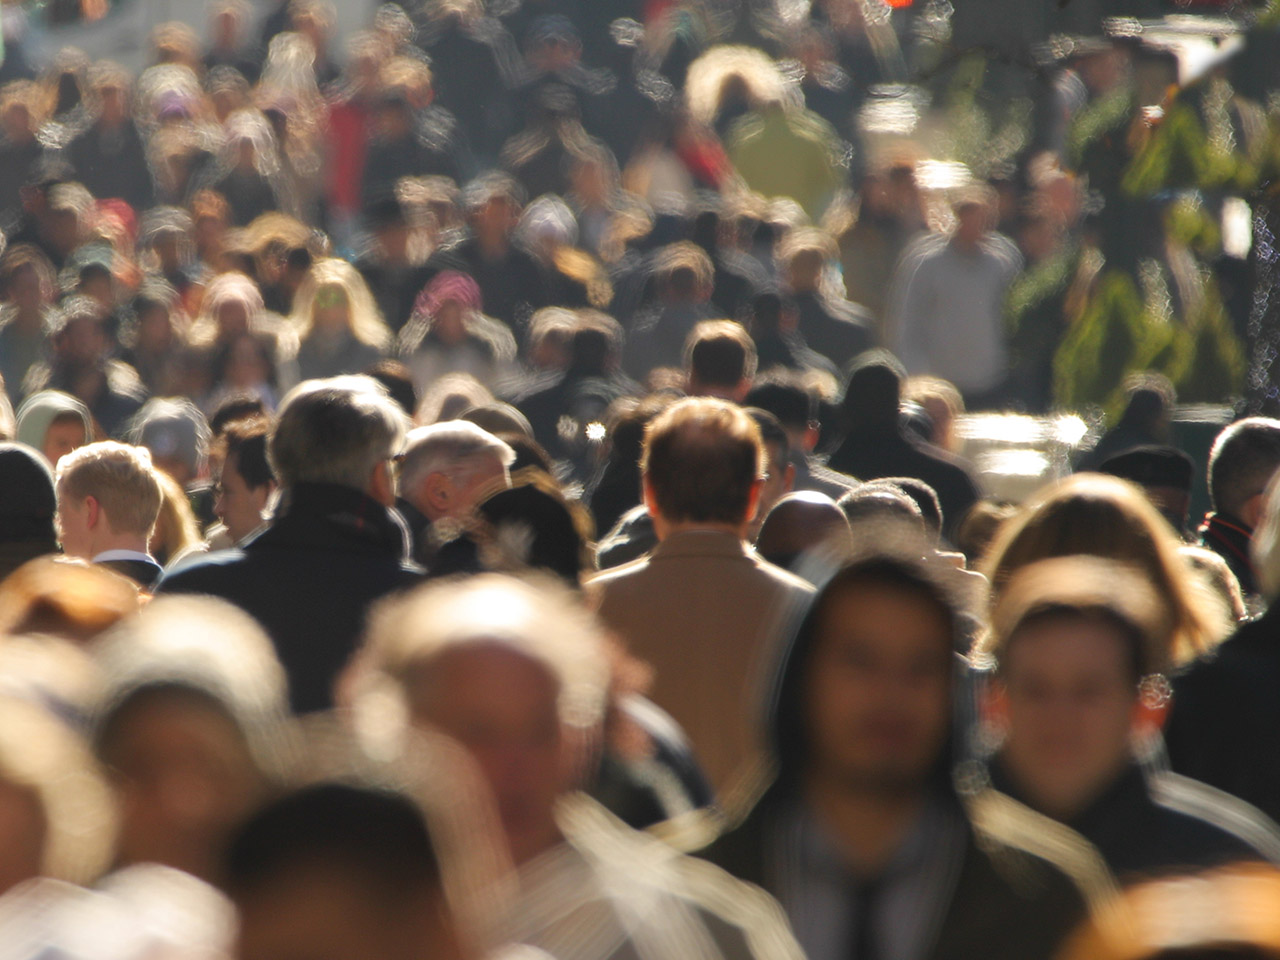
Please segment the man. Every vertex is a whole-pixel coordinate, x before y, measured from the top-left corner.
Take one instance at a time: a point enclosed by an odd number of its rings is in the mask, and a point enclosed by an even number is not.
[[[467,750],[491,791],[506,849],[517,870],[510,908],[495,920],[502,939],[530,946],[565,960],[599,960],[696,954],[709,960],[798,960],[800,954],[772,900],[642,834],[625,827],[577,790],[582,772],[590,768],[590,745],[599,742],[610,673],[601,627],[568,591],[551,581],[528,581],[488,573],[461,581],[433,583],[382,609],[372,625],[366,662],[403,697],[408,717],[415,726],[450,736]]]
[[[801,228],[790,233],[781,245],[779,256],[788,288],[798,311],[798,332],[807,346],[827,358],[842,371],[854,357],[872,345],[871,318],[862,307],[849,301],[830,297],[823,290],[824,274],[829,264],[838,258],[838,249],[835,241],[824,231],[814,228]]]
[[[658,545],[650,555],[599,575],[587,584],[604,622],[622,638],[633,654],[653,665],[656,675],[651,697],[684,727],[713,787],[723,796],[749,771],[755,752],[753,713],[761,668],[772,659],[776,626],[812,594],[812,586],[758,558],[746,541],[761,498],[766,464],[760,429],[747,413],[726,401],[692,397],[671,406],[648,426],[641,463],[644,501],[653,519]]]
[[[409,433],[401,465],[399,510],[412,532],[414,557],[434,574],[479,570],[475,543],[464,535],[467,524],[473,517],[477,504],[494,492],[511,488],[509,469],[517,454],[509,445],[471,422],[456,420],[417,428]]]
[[[288,676],[292,709],[299,713],[328,709],[333,703],[333,686],[355,647],[369,606],[383,595],[419,581],[422,572],[408,560],[407,536],[402,520],[395,513],[395,463],[405,436],[405,416],[378,384],[366,377],[355,376],[303,382],[283,399],[267,451],[281,489],[277,512],[262,533],[233,549],[216,552],[179,566],[161,581],[161,593],[206,593],[231,601],[258,619],[268,632]]]
[[[66,554],[106,566],[132,579],[145,589],[152,590],[163,570],[146,548],[161,507],[161,489],[153,471],[149,453],[144,449],[106,440],[79,448],[61,459],[56,473],[57,521],[60,542]]]
[[[757,354],[755,345],[742,325],[733,321],[722,320],[700,322],[691,333],[686,344],[686,363],[687,393],[691,396],[717,397],[740,404],[751,387],[757,368]]]
[[[822,426],[816,413],[820,403],[800,377],[775,371],[757,380],[743,401],[749,406],[771,413],[776,417],[786,432],[794,474],[794,490],[820,492],[835,500],[857,487],[859,481],[850,475],[830,469],[814,452],[818,443]]]
[[[1080,899],[1064,876],[1044,862],[972,824],[949,781],[960,661],[952,654],[960,615],[940,563],[913,558],[904,547],[901,555],[889,551],[855,559],[836,572],[821,591],[787,653],[775,686],[769,725],[778,776],[742,818],[702,854],[741,879],[756,883],[779,899],[809,960],[965,957],[1029,959],[1052,956],[1081,914]]]
[[[215,489],[214,512],[225,527],[230,544],[238,544],[264,524],[263,516],[277,485],[267,454],[267,444],[271,426],[265,418],[257,417],[234,421],[227,426],[217,441],[216,451],[220,456],[222,466]]]
[[[1013,243],[993,230],[994,196],[990,188],[978,187],[963,192],[953,206],[957,225],[951,237],[925,236],[906,249],[893,276],[888,310],[891,344],[910,374],[932,374],[949,380],[961,390],[969,407],[981,409],[997,401],[1007,373],[1007,353],[1003,328],[1003,300],[1008,287],[1022,267],[1022,258]]]
[[[716,312],[709,302],[713,288],[714,266],[705,252],[691,242],[681,241],[666,246],[655,252],[652,259],[651,281],[658,294],[658,301],[634,318],[623,358],[625,370],[642,383],[656,367],[681,367],[685,343],[699,321],[715,318]]]
[[[1250,554],[1253,532],[1261,514],[1265,487],[1280,466],[1280,420],[1260,417],[1251,417],[1233,423],[1220,432],[1210,452],[1208,468],[1208,481],[1212,510],[1199,528],[1201,544],[1222,556],[1237,578],[1246,597],[1258,594],[1258,585]]]

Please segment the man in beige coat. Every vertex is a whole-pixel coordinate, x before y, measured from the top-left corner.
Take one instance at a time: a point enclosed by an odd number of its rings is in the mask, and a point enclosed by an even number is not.
[[[587,584],[604,622],[623,639],[631,652],[655,668],[652,698],[685,728],[706,774],[722,800],[751,769],[758,748],[757,717],[763,700],[760,679],[769,673],[793,617],[804,609],[814,588],[802,580],[760,558],[747,543],[747,531],[758,504],[766,463],[758,426],[740,407],[720,399],[692,398],[677,403],[649,424],[641,463],[645,502],[653,518],[659,543],[650,555],[597,576]]]

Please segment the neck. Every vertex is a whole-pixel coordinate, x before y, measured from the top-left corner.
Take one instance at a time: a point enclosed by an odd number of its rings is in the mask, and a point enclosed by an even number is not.
[[[654,527],[655,535],[659,541],[666,540],[670,535],[687,532],[715,532],[731,534],[742,540],[747,540],[749,532],[749,524],[745,522],[740,524],[724,523],[712,523],[689,521],[668,521],[657,514],[653,514]]]
[[[805,799],[820,821],[837,839],[844,854],[858,872],[868,875],[879,873],[890,860],[923,810],[926,797],[924,789],[898,790],[857,789],[813,775],[805,784]]]
[[[116,533],[112,531],[102,531],[93,539],[93,553],[94,557],[111,550],[129,550],[145,554],[148,553],[147,537],[132,533]]]

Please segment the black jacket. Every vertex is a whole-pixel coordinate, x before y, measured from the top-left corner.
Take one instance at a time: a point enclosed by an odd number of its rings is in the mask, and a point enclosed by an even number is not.
[[[271,638],[288,677],[292,707],[297,714],[327,709],[333,705],[333,684],[359,643],[369,605],[388,593],[419,583],[423,571],[409,561],[406,531],[402,519],[360,491],[339,485],[303,483],[293,487],[269,527],[236,548],[210,554],[183,564],[163,577],[156,592],[211,594],[236,604],[258,619]]]
[[[1205,812],[1217,805],[1220,795],[1189,779],[1169,774],[1155,774],[1151,786],[1137,763],[1130,765],[1092,804],[1066,824],[1094,845],[1121,882],[1135,882],[1152,876],[1266,859],[1247,839],[1230,830],[1227,825],[1191,812],[1198,797]],[[993,767],[993,780],[997,788],[1017,799],[1021,799],[1008,776],[997,762]]]
[[[1211,654],[1194,663],[1183,675],[1174,678],[1174,695],[1164,734],[1173,770],[1222,789],[1258,807],[1273,820],[1280,820],[1280,687],[1280,606],[1273,605],[1261,618],[1243,625]]]

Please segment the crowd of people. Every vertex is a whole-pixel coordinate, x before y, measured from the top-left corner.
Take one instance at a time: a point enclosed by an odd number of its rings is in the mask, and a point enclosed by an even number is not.
[[[1280,420],[1271,419],[1270,179],[1280,173],[1280,112],[1261,57],[1280,37],[1280,8],[1254,11],[1238,57],[1151,99],[1162,64],[1131,19],[1163,12],[1155,0],[1021,5],[979,42],[971,6],[870,0],[735,3],[719,0],[436,0],[378,7],[369,28],[339,41],[325,0],[286,0],[260,20],[243,0],[212,0],[206,38],[183,22],[156,26],[140,71],[65,49],[47,66],[25,57],[10,17],[0,85],[0,955],[465,960],[506,954],[564,960],[1280,957],[1280,498]],[[1066,411],[1105,425],[1074,452],[1074,469],[1017,504],[997,500],[963,446],[966,411]],[[1207,453],[1177,445],[1178,402],[1237,403]],[[1198,483],[1212,509],[1191,517]]]

